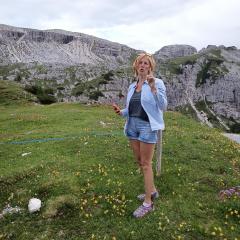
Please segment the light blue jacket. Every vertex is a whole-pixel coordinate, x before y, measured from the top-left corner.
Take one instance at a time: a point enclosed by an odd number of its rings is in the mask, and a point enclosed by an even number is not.
[[[165,127],[163,117],[163,111],[166,111],[167,108],[167,104],[166,89],[162,80],[160,79],[155,78],[155,85],[157,90],[156,94],[153,94],[147,81],[145,80],[143,86],[142,84],[141,99],[141,104],[143,108],[148,116],[150,124],[152,131],[157,130],[163,130]],[[128,114],[129,104],[130,100],[135,90],[137,82],[134,82],[129,86],[126,103],[126,108],[121,110],[121,112],[122,116],[127,118],[127,120],[125,126],[125,131],[128,123],[128,119],[129,113]]]

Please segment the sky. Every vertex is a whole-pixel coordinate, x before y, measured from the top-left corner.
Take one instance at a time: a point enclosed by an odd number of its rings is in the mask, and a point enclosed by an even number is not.
[[[165,46],[175,44],[185,44],[190,45],[199,50],[210,45],[214,45],[235,46],[240,49],[240,0],[136,0],[40,0],[0,0],[0,24],[5,24],[18,27],[31,28],[42,30],[51,29],[61,29],[76,32],[80,32],[123,44],[138,50],[142,50],[153,53]]]

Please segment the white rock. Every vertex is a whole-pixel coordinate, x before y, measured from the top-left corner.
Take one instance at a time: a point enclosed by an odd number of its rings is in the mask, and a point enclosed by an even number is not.
[[[100,121],[100,123],[102,126],[106,126],[106,123],[102,121]]]
[[[41,200],[36,198],[32,198],[29,200],[28,209],[30,213],[32,213],[40,210],[41,206]]]
[[[31,152],[27,152],[29,153],[23,153],[22,156],[25,156],[31,154]]]

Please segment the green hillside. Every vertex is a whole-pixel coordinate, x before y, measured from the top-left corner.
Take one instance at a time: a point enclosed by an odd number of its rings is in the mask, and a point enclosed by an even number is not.
[[[4,105],[21,104],[21,105],[24,104],[31,102],[36,101],[36,98],[31,94],[23,90],[21,86],[17,83],[13,81],[5,80],[0,80],[0,105]]]
[[[160,192],[160,198],[155,202],[156,210],[145,218],[136,220],[132,217],[132,213],[140,204],[136,198],[139,193],[143,192],[143,184],[142,177],[137,168],[127,141],[123,134],[123,128],[124,120],[115,115],[109,106],[84,106],[77,104],[53,104],[45,106],[0,106],[0,208],[0,212],[9,204],[13,207],[17,206],[22,209],[20,213],[7,214],[0,218],[0,239],[126,239],[233,239],[239,239],[240,233],[239,225],[240,221],[240,199],[236,197],[220,201],[218,197],[219,191],[239,184],[240,174],[240,150],[239,145],[222,136],[220,132],[203,126],[195,121],[175,112],[167,112],[165,116],[166,122],[166,129],[164,133],[162,175],[154,180]],[[41,212],[30,214],[27,209],[28,200],[34,196],[42,200]]]

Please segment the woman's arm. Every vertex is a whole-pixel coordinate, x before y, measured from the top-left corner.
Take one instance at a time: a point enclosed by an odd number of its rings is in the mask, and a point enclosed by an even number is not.
[[[159,81],[155,81],[155,91],[153,93],[154,98],[158,107],[163,111],[166,111],[167,109],[167,102],[166,89],[164,84],[161,79],[160,81],[158,80]]]
[[[128,115],[128,108],[123,109],[121,111],[121,115],[126,118]]]
[[[128,113],[128,109],[126,108],[121,110],[119,106],[115,104],[112,104],[113,107],[116,114],[120,115],[124,117],[127,117]]]

